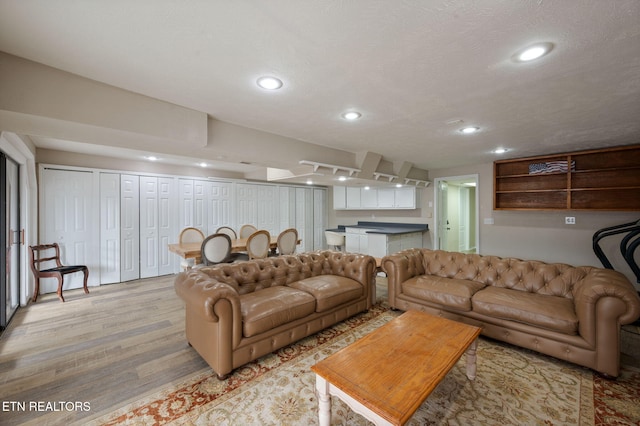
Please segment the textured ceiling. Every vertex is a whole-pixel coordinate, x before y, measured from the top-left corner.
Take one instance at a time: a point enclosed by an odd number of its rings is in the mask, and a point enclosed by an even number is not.
[[[635,143],[640,143],[640,1],[634,0],[510,1],[483,0],[447,1],[375,1],[371,0],[327,1],[198,1],[150,0],[144,1],[0,0],[0,50],[98,81],[207,113],[219,120],[349,152],[375,151],[390,161],[409,161],[419,168],[434,169],[492,161],[498,157],[490,151],[500,146],[510,149],[506,155],[513,157]],[[520,48],[542,40],[556,44],[551,53],[534,63],[514,63],[510,58]],[[282,78],[285,87],[274,94],[256,89],[255,80],[266,73]],[[351,107],[364,115],[358,122],[345,122],[339,115]],[[463,124],[480,126],[481,132],[469,137],[457,132]]]

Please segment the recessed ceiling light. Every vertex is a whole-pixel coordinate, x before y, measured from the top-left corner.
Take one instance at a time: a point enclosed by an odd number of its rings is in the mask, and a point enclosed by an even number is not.
[[[459,130],[461,133],[466,134],[472,134],[477,132],[481,129],[479,127],[475,126],[469,126]]]
[[[399,184],[399,183],[395,185],[397,189],[398,188],[401,188],[402,186],[402,184]]]
[[[347,120],[353,121],[358,119],[362,116],[361,113],[354,111],[350,111],[342,114],[342,117]]]
[[[496,154],[502,154],[508,151],[507,150],[506,148],[496,148],[493,152]]]
[[[153,156],[147,156],[146,159],[150,161],[157,161],[158,159],[157,157]]]
[[[313,183],[313,181],[311,180],[307,180],[306,183],[308,185],[312,185]]]
[[[200,167],[203,167],[204,168],[208,166],[208,164],[204,162],[200,162],[202,163],[199,163]]]
[[[345,181],[348,179],[344,176],[341,176],[337,179],[340,181]]]
[[[512,60],[516,62],[526,62],[534,60],[539,58],[549,53],[554,47],[553,43],[547,42],[543,42],[532,45],[518,52],[512,56]]]
[[[265,76],[260,78],[257,81],[258,86],[264,89],[269,90],[275,90],[280,89],[283,85],[283,81],[275,77],[269,76]]]

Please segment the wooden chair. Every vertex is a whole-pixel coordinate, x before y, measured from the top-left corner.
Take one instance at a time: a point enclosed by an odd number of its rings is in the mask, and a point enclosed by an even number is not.
[[[219,227],[216,231],[216,234],[220,233],[228,235],[232,241],[233,240],[238,239],[237,235],[235,231],[235,230],[230,227],[226,226],[221,226],[223,227]]]
[[[248,224],[241,226],[239,233],[239,237],[240,239],[247,238],[252,234],[258,230],[255,226]]]
[[[282,255],[286,255],[295,253],[296,248],[298,239],[298,231],[294,228],[290,228],[281,232],[278,236],[277,243],[278,253]]]
[[[61,264],[59,244],[55,243],[52,244],[30,246],[30,265],[35,278],[35,290],[32,301],[36,303],[40,288],[40,278],[58,278],[58,285],[57,294],[60,300],[64,302],[64,298],[62,294],[64,275],[77,272],[84,272],[84,282],[83,289],[86,294],[90,293],[87,286],[88,278],[88,270],[87,266],[81,265],[66,266]],[[55,262],[55,267],[40,269],[43,262]],[[52,250],[56,251],[54,255],[46,256],[47,252]]]
[[[179,243],[194,243],[203,242],[205,237],[203,232],[197,228],[193,227],[189,227],[182,229],[179,235]],[[195,259],[181,259],[181,268],[184,270],[189,269],[195,265]]]
[[[234,260],[231,251],[231,240],[228,235],[221,233],[216,233],[205,238],[202,244],[201,251],[201,256],[203,264],[207,266],[210,265],[214,265],[220,263],[229,263]]]
[[[247,251],[250,259],[256,259],[267,258],[269,254],[270,248],[270,242],[271,238],[269,232],[265,230],[258,230],[249,236],[247,240]]]

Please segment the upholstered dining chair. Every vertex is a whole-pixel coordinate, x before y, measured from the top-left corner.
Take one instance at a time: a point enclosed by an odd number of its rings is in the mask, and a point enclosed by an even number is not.
[[[239,237],[240,239],[247,238],[252,234],[258,230],[255,226],[248,224],[241,226],[239,233]]]
[[[231,250],[231,239],[228,235],[221,233],[217,233],[212,235],[207,236],[204,240],[201,247],[201,257],[204,265],[214,265],[220,263],[229,263],[233,261]]]
[[[295,253],[298,237],[298,231],[294,228],[290,228],[283,231],[278,235],[277,244],[278,253],[282,255],[292,254]]]
[[[234,240],[238,238],[236,233],[235,230],[230,227],[226,226],[221,226],[216,230],[216,234],[219,233],[225,234],[229,236],[231,238],[230,239]]]
[[[271,236],[269,232],[265,230],[258,230],[250,235],[247,240],[247,252],[250,260],[255,259],[267,258],[269,253],[270,243]]]
[[[180,232],[179,237],[179,243],[195,243],[202,242],[205,237],[202,231],[197,228],[193,227],[186,227]],[[181,269],[187,269],[193,267],[195,263],[195,259],[182,259],[181,264]]]

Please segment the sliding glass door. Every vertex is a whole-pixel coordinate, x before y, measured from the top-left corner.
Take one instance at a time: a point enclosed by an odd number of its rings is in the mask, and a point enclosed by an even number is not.
[[[0,151],[0,176],[2,180],[0,187],[0,240],[4,243],[4,248],[0,254],[0,330],[5,328],[18,308],[20,297],[19,291],[20,275],[20,247],[22,235],[20,224],[19,170],[19,165]]]

